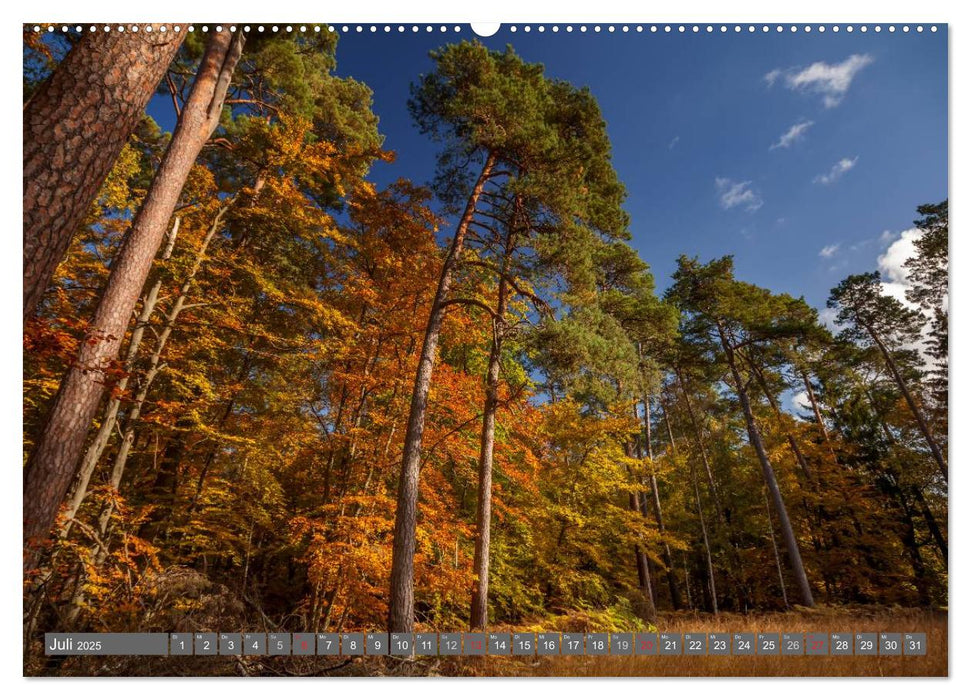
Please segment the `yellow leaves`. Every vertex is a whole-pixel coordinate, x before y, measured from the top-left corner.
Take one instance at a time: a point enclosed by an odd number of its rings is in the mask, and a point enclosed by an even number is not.
[[[130,142],[126,143],[103,184],[96,201],[99,207],[124,211],[135,207],[138,203],[132,201],[132,192],[129,185],[131,179],[139,170],[139,155]]]

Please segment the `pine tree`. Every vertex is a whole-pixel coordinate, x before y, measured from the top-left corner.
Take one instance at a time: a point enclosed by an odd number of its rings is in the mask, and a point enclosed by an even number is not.
[[[160,32],[160,25],[145,25],[140,32],[85,33],[47,80],[33,92],[23,109],[24,215],[24,285],[23,316],[25,321],[34,311],[77,230],[87,210],[134,129],[144,117],[145,108],[186,35],[184,24],[182,32]]]

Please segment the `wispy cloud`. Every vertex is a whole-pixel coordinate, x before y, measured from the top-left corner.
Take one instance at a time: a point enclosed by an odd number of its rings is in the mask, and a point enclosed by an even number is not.
[[[819,184],[828,185],[834,183],[855,166],[858,160],[858,156],[851,159],[845,157],[841,159],[835,164],[831,168],[827,173],[820,174],[814,178],[813,182]]]
[[[807,120],[799,122],[791,126],[785,133],[781,135],[778,141],[771,145],[769,150],[781,148],[788,148],[794,143],[801,139],[805,133],[815,122]]]
[[[741,206],[751,212],[758,210],[763,204],[763,200],[756,190],[751,187],[751,181],[734,181],[728,178],[716,177],[715,186],[721,207],[726,210]]]
[[[841,244],[837,243],[824,246],[819,252],[819,256],[823,258],[829,259],[834,257],[840,249]]]
[[[771,71],[764,76],[765,81],[771,88],[775,83],[784,73],[783,69],[776,68]]]
[[[680,136],[676,135],[670,142],[668,145],[668,149],[670,150],[674,149],[677,144],[678,144],[680,140]]]
[[[813,63],[808,66],[785,69],[776,68],[765,75],[764,80],[771,87],[781,78],[788,89],[822,95],[824,107],[831,108],[840,103],[848,91],[853,80],[857,74],[874,60],[869,54],[853,54],[840,63],[831,64],[821,61]]]

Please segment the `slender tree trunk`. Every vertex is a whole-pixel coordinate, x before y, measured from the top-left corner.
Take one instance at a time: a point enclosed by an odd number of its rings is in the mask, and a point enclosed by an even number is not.
[[[479,465],[479,475],[473,570],[473,588],[471,604],[470,630],[486,629],[488,625],[488,603],[491,527],[492,483],[495,435],[502,343],[507,302],[507,283],[506,276],[514,243],[513,234],[508,233],[498,284],[496,314],[492,320],[493,332],[489,359],[485,382],[485,397],[480,442]]]
[[[670,546],[665,537],[666,530],[664,523],[662,509],[654,464],[654,457],[652,441],[651,412],[651,402],[649,397],[645,395],[643,399],[644,411],[645,440],[649,465],[649,474],[648,472],[651,505],[655,522],[662,539],[662,560],[666,568],[666,575],[672,606],[676,610],[681,608],[681,599],[677,583],[677,577],[674,569]]]
[[[941,554],[946,566],[948,562],[948,547],[942,531],[928,505],[920,487],[916,485],[910,485],[909,490],[918,506],[938,549]],[[888,468],[883,471],[884,475],[899,493],[899,500],[907,508],[903,490],[900,486],[900,475],[896,469]],[[878,417],[878,422],[884,435],[889,443],[894,447],[899,443],[884,420]],[[876,404],[873,397],[869,391],[863,390],[872,409],[876,412]]]
[[[746,361],[756,378],[768,402],[780,423],[780,425],[783,421],[782,411],[769,387],[764,375],[762,371],[751,358],[745,357]],[[788,431],[786,431],[786,438],[792,452],[800,468],[808,480],[812,483],[814,476],[803,453],[793,435]]]
[[[652,580],[649,561],[646,554],[639,544],[634,544],[634,552],[638,578],[638,583],[645,600],[645,612],[644,619],[649,622],[655,621],[657,616],[655,597],[655,592]],[[639,498],[632,492],[629,497],[629,505],[632,511],[640,513]]]
[[[687,599],[687,608],[690,610],[694,610],[694,606],[692,598],[691,589],[689,570],[688,570],[686,553],[682,550],[682,565],[685,577],[685,591]]]
[[[439,337],[454,268],[461,256],[467,231],[479,199],[496,163],[495,154],[489,153],[472,191],[443,265],[433,301],[416,372],[404,444],[397,501],[390,580],[389,611],[389,632],[410,633],[414,627],[414,561],[421,446],[430,387]]]
[[[152,385],[162,368],[161,357],[189,295],[194,281],[205,260],[208,248],[217,232],[221,229],[223,219],[231,205],[231,201],[219,208],[197,252],[193,264],[179,289],[179,293],[166,316],[163,327],[157,338],[149,363],[141,380],[133,404],[126,417],[121,442],[113,464],[113,474],[118,473],[118,479],[112,478],[112,484],[116,481],[120,484],[121,476],[124,472],[130,450],[134,440],[136,426]]]
[[[835,454],[830,439],[827,427],[823,418],[814,389],[808,375],[804,370],[800,370],[800,372],[816,421],[825,443],[835,460]]]
[[[718,615],[718,599],[710,544],[706,520],[704,515],[697,476],[697,472],[692,461],[690,469],[696,504],[702,536],[707,568],[708,580],[712,603],[712,610],[715,615]]]
[[[147,104],[175,56],[187,32],[160,32],[155,24],[152,32],[86,32],[49,77],[32,95],[23,110],[23,321],[32,315],[81,222],[133,130],[143,118]]]
[[[689,466],[690,476],[692,482],[706,560],[706,566],[713,613],[718,614],[718,600],[713,563],[706,519],[704,515],[697,475],[697,471],[692,460]],[[662,409],[667,427],[673,456],[677,455],[676,444],[667,412],[662,405]]]
[[[814,601],[797,542],[782,496],[753,414],[746,386],[739,372],[735,358],[735,352],[728,339],[723,328],[719,325],[718,330],[722,345],[743,411],[750,440],[759,460],[765,482],[771,495],[780,524],[791,567],[799,588],[803,606],[814,607]]]
[[[635,542],[634,553],[639,587],[645,599],[644,620],[650,622],[655,621],[657,616],[656,603],[656,591],[653,580],[649,559],[640,545]],[[636,491],[630,491],[629,496],[629,509],[646,519],[647,515],[647,505]],[[632,458],[635,454],[641,459],[642,454],[639,446],[634,442],[630,442],[625,445],[625,451],[628,458]],[[634,484],[639,481],[634,473],[628,468],[628,474]],[[636,402],[633,406],[636,417]],[[645,493],[643,499],[647,497]]]
[[[904,492],[900,487],[899,482],[894,478],[891,482],[891,487],[898,500],[904,516],[903,523],[905,527],[902,537],[902,542],[907,551],[910,558],[914,574],[914,585],[920,597],[920,605],[926,605],[930,603],[926,566],[922,557],[912,510]]]
[[[34,568],[38,562],[41,545],[54,523],[58,508],[71,484],[86,437],[104,391],[105,373],[116,356],[129,319],[158,250],[188,174],[203,146],[218,124],[227,89],[242,50],[243,32],[212,32],[189,97],[180,116],[172,138],[143,203],[112,265],[111,273],[88,329],[77,360],[63,378],[43,432],[27,464],[24,488],[24,523],[25,571]]]
[[[772,514],[767,491],[763,491],[767,516],[767,527],[771,543],[782,595],[785,608],[789,610],[789,603],[781,560],[774,533],[774,528],[772,520]]]
[[[701,431],[700,425],[696,418],[688,392],[687,387],[681,375],[680,370],[676,370],[676,376],[683,393],[687,412],[692,429],[695,434],[696,439],[705,469],[709,490],[720,521],[724,521],[724,514],[707,451]]]
[[[104,451],[115,428],[123,394],[127,389],[144,334],[156,306],[162,281],[159,277],[143,298],[141,312],[132,331],[124,365],[124,374],[117,384],[105,408],[98,432],[86,452],[81,464],[79,479],[68,506],[64,514],[64,525],[61,532],[61,538],[67,537],[74,517],[87,495],[90,479]],[[165,249],[161,257],[163,261],[171,257],[179,229],[181,219],[176,217]]]
[[[948,546],[942,531],[925,498],[922,491],[919,487],[915,486],[912,489],[915,501],[919,508],[922,516],[925,521],[946,566],[948,563]]]
[[[939,446],[931,433],[930,428],[919,409],[913,396],[899,371],[896,362],[882,340],[872,327],[864,326],[879,349],[894,380],[902,394],[929,448],[943,478],[946,484],[948,477],[947,465]]]

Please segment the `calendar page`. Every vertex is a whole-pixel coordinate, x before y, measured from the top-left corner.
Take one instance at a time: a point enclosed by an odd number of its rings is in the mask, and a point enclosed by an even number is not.
[[[948,676],[948,270],[948,24],[944,22],[453,22],[328,22],[324,8],[304,8],[302,22],[256,21],[227,7],[204,10],[214,22],[168,22],[160,5],[152,22],[39,22],[23,23],[23,676],[463,677]],[[97,9],[76,8],[63,18],[98,20]]]

